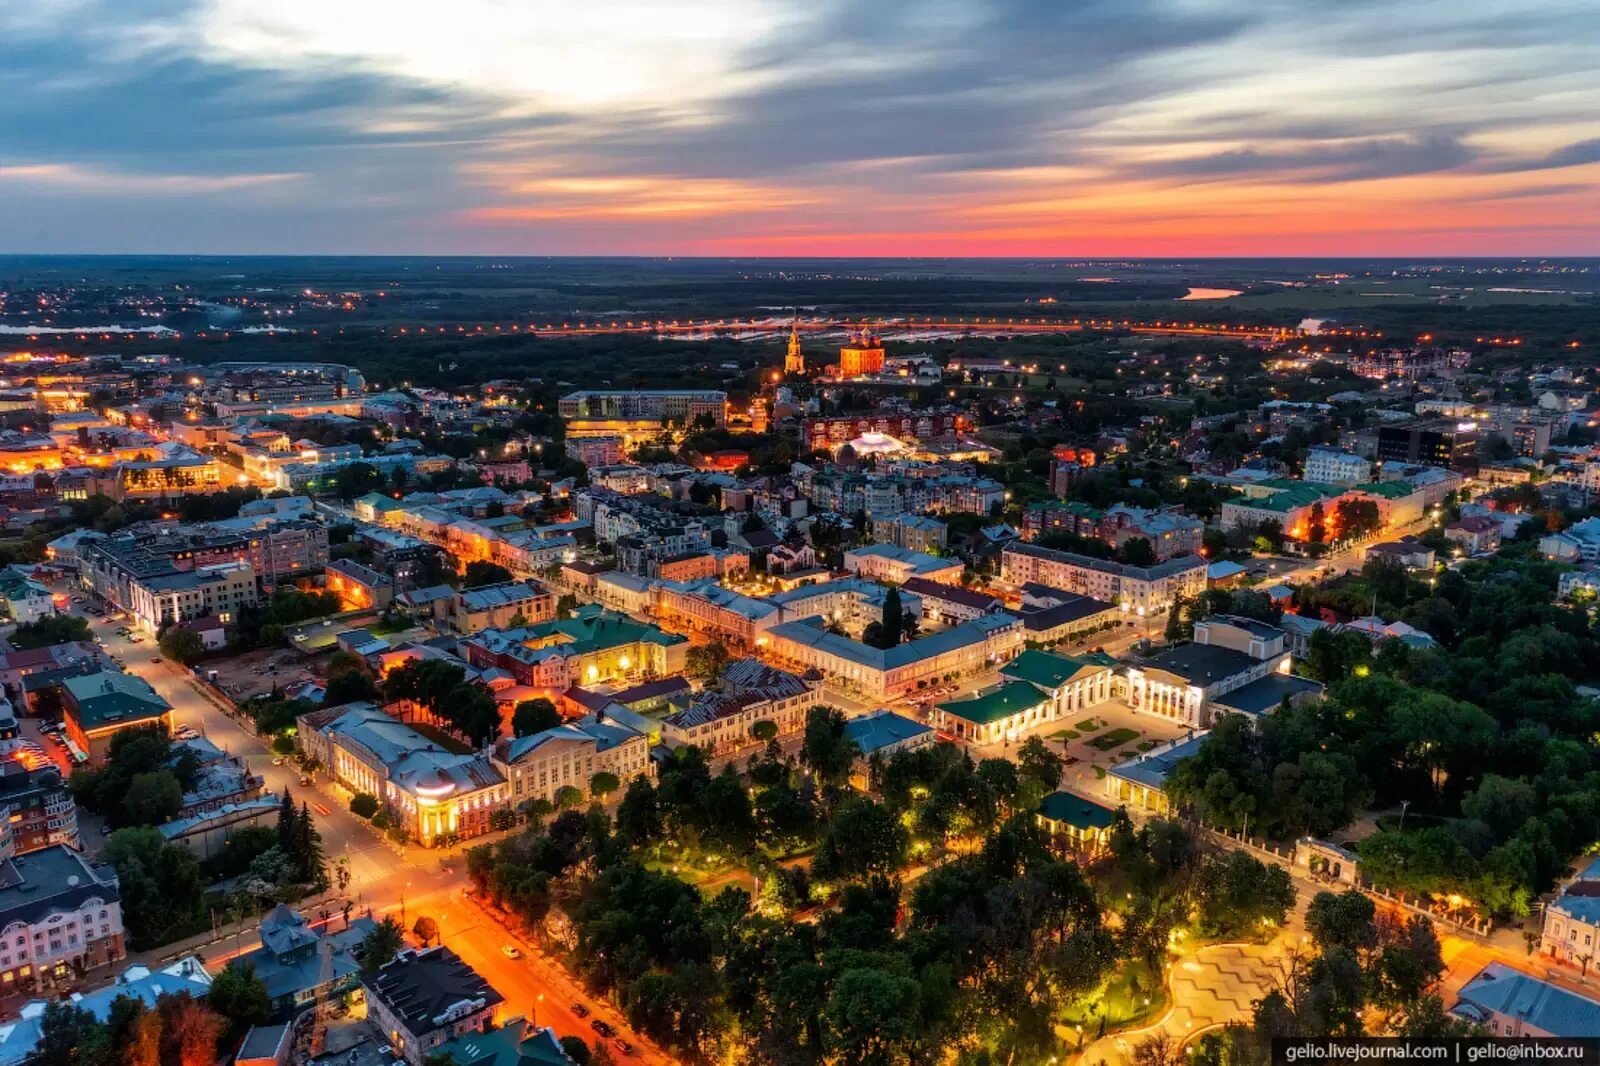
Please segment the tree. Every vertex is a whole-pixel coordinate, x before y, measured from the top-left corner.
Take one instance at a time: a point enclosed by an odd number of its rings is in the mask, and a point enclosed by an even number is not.
[[[1320,545],[1325,542],[1327,533],[1326,522],[1326,514],[1323,503],[1319,500],[1313,503],[1308,520],[1306,535],[1307,542],[1312,545]]]
[[[563,720],[552,701],[541,697],[519,702],[514,709],[512,721],[513,736],[520,737],[531,736],[560,725]]]
[[[478,560],[468,563],[464,570],[462,584],[464,588],[470,589],[495,584],[507,583],[515,580],[514,575],[506,568],[496,563]]]
[[[754,723],[751,727],[751,734],[754,739],[764,744],[769,743],[778,737],[778,727],[776,723],[767,719],[763,719]]]
[[[910,977],[874,968],[858,968],[841,973],[835,982],[824,1012],[830,1050],[839,1060],[873,1066],[888,1066],[897,1062],[920,1033],[920,985]]]
[[[19,650],[28,650],[77,641],[87,641],[93,638],[87,619],[73,615],[53,615],[18,625],[7,639],[12,646]]]
[[[382,697],[374,676],[362,658],[349,652],[339,651],[330,657],[326,673],[324,705],[332,707],[358,701],[377,701]]]
[[[562,1050],[576,1066],[590,1066],[591,1060],[591,1053],[589,1047],[582,1038],[570,1035],[561,1037],[559,1041]]]
[[[1114,557],[1124,564],[1140,567],[1149,567],[1155,565],[1157,559],[1155,551],[1148,538],[1136,536],[1127,539],[1114,553]]]
[[[358,817],[370,820],[379,810],[379,802],[376,797],[368,793],[357,793],[350,799],[349,810]]]
[[[236,961],[228,964],[214,979],[206,994],[206,1001],[210,1008],[228,1020],[234,1032],[241,1033],[251,1025],[265,1024],[271,1014],[271,1002],[265,983],[258,977],[252,963]]]
[[[1267,864],[1239,849],[1203,862],[1195,876],[1193,890],[1198,917],[1197,926],[1205,936],[1257,934],[1270,925],[1281,925],[1295,898],[1294,888],[1288,872],[1276,864]]]
[[[589,786],[591,795],[595,800],[603,802],[606,797],[616,792],[620,787],[620,779],[613,773],[601,771],[596,773],[591,777]]]
[[[108,1066],[113,1059],[106,1030],[90,1011],[68,1001],[52,1000],[46,1006],[40,1020],[40,1037],[31,1061],[42,1066]]]
[[[198,661],[206,651],[202,637],[193,630],[180,625],[169,626],[158,640],[160,650],[165,657],[186,667]]]
[[[828,823],[822,841],[817,850],[812,869],[817,877],[826,880],[856,880],[875,874],[891,874],[904,867],[909,843],[908,832],[897,815],[888,808],[863,797],[855,797],[846,801]]]
[[[180,1066],[213,1066],[216,1060],[217,1046],[227,1027],[226,1020],[184,991],[176,995],[164,995],[158,1000],[157,1009],[162,1019],[162,1061]]]
[[[438,939],[440,932],[438,924],[434,918],[425,915],[419,917],[413,927],[413,932],[425,947]]]
[[[1033,736],[1024,741],[1018,750],[1017,757],[1019,770],[1024,781],[1033,785],[1040,794],[1037,798],[1057,789],[1065,766],[1064,759],[1050,750],[1039,737]]]
[[[167,769],[150,773],[137,774],[132,778],[124,800],[127,820],[133,825],[159,825],[171,820],[182,808],[182,787],[175,774]]]
[[[369,973],[375,972],[394,958],[405,944],[405,932],[394,916],[385,916],[362,940],[359,952],[363,969]]]
[[[860,749],[846,732],[844,715],[837,708],[819,704],[808,711],[800,757],[801,762],[813,773],[822,785],[834,787],[844,785]]]
[[[1358,952],[1368,950],[1376,943],[1377,931],[1374,922],[1377,907],[1369,897],[1355,889],[1343,893],[1319,892],[1308,904],[1305,921],[1307,931],[1319,947],[1325,949],[1339,947]]]
[[[556,794],[555,801],[557,809],[563,811],[570,810],[582,804],[584,796],[581,790],[573,786],[563,786]]]
[[[718,680],[731,661],[731,657],[726,647],[719,641],[714,641],[708,644],[696,646],[689,650],[686,657],[686,671],[690,676],[707,684],[711,684]]]

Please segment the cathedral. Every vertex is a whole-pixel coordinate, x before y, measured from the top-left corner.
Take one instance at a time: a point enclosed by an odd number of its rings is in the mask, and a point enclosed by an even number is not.
[[[880,373],[884,367],[885,352],[881,342],[869,328],[863,327],[859,333],[852,333],[849,344],[841,349],[840,372],[841,377],[848,378]]]

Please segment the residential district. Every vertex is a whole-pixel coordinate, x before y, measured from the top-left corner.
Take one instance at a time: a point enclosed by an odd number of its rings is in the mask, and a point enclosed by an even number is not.
[[[1600,413],[1590,367],[1331,333],[1305,328],[1179,345],[1137,336],[1060,367],[885,342],[867,325],[827,344],[797,326],[761,343],[756,372],[659,389],[504,378],[460,389],[373,382],[351,365],[16,351],[0,367],[0,509],[8,644],[0,656],[0,1062],[523,1064],[766,1062],[1265,1062],[1269,1036],[1374,1034],[1600,1036],[1600,874],[1596,595],[1600,587]],[[1071,376],[1109,381],[1109,406],[1062,398]]]

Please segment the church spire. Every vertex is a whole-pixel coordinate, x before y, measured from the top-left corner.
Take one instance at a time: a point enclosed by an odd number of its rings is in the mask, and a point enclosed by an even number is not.
[[[798,330],[798,317],[796,316],[791,325],[785,362],[785,374],[803,374],[806,370]]]

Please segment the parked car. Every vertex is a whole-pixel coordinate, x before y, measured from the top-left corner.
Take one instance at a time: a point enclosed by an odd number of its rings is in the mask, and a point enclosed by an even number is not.
[[[160,656],[152,656],[149,660],[151,664],[156,665],[160,665],[163,661]]]
[[[502,954],[511,959],[518,959],[522,958],[522,952],[516,946],[509,944],[504,944],[501,949]]]
[[[628,1041],[621,1037],[617,1037],[614,1041],[614,1045],[625,1055],[631,1055],[634,1050],[634,1046]]]
[[[615,1035],[615,1029],[604,1020],[596,1018],[590,1022],[591,1028],[603,1038],[609,1038]]]
[[[581,1002],[574,1001],[570,1006],[571,1011],[579,1018],[587,1017],[590,1013],[589,1009]]]

